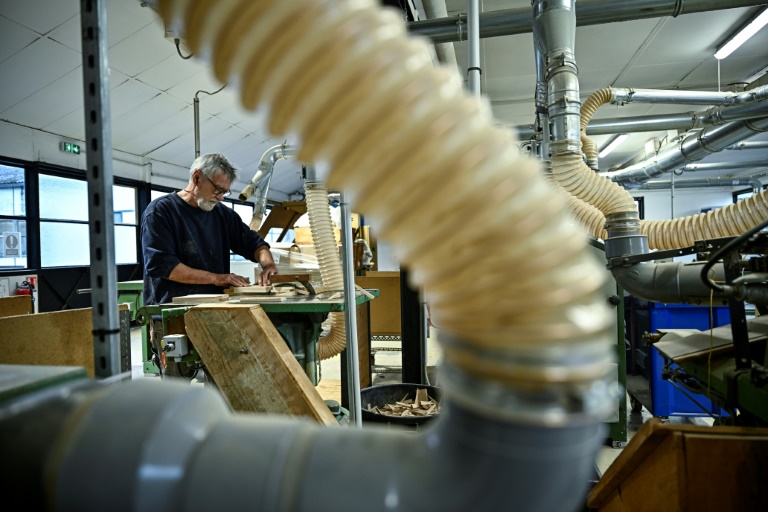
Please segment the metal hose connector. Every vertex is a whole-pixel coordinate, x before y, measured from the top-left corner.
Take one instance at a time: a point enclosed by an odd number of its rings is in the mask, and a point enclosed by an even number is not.
[[[343,272],[337,244],[334,236],[333,227],[330,214],[327,188],[321,184],[305,181],[305,187],[307,210],[310,222],[310,229],[324,288],[331,290],[343,290]],[[331,327],[329,332],[318,340],[317,351],[319,358],[323,360],[333,357],[343,351],[346,346],[346,328],[343,312],[330,312]]]
[[[197,8],[215,10],[224,2],[229,16],[198,16],[198,25],[186,24],[186,30],[206,34],[192,52],[211,55],[218,79],[240,76],[242,100],[247,109],[267,106],[269,130],[276,136],[290,136],[300,141],[299,158],[328,169],[327,185],[346,191],[358,211],[362,211],[380,227],[381,237],[391,240],[400,262],[409,268],[413,283],[427,290],[436,324],[458,342],[446,347],[445,358],[461,372],[501,384],[533,386],[604,378],[611,370],[612,351],[611,314],[601,290],[605,277],[581,233],[569,221],[565,199],[547,184],[536,161],[520,155],[511,132],[495,126],[486,100],[466,96],[455,70],[433,69],[426,41],[406,37],[402,20],[396,13],[377,9],[372,0],[229,0],[195,3]],[[584,347],[583,367],[557,365],[550,369],[538,358],[525,357],[525,353],[578,353]],[[175,15],[184,19],[186,2],[167,0],[159,2],[167,25]],[[523,385],[515,372],[522,361],[530,361]],[[494,240],[493,251],[487,251],[487,241]]]

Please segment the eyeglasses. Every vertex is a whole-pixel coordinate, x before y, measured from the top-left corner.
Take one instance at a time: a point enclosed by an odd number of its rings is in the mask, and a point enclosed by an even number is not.
[[[220,195],[224,197],[227,197],[231,195],[231,191],[229,190],[224,189],[216,184],[207,176],[203,173],[201,171],[201,173],[206,180],[210,182],[213,187],[214,187],[215,195]]]

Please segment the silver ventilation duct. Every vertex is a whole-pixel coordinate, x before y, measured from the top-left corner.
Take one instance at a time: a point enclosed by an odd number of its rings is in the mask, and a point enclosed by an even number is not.
[[[297,151],[296,147],[284,144],[269,147],[263,154],[257,171],[252,179],[239,195],[240,201],[245,201],[255,193],[257,196],[254,201],[255,205],[254,215],[258,215],[262,219],[266,211],[267,195],[275,165],[279,160],[295,156]]]
[[[752,187],[754,194],[762,190],[762,183],[756,179],[741,178],[737,179],[716,178],[714,179],[701,179],[666,181],[662,182],[658,181],[653,181],[640,184],[634,184],[627,186],[627,188],[639,190],[665,190],[673,188],[700,188],[723,187],[746,186]]]
[[[718,152],[757,133],[768,130],[768,118],[737,121],[718,126],[711,126],[687,136],[679,143],[669,144],[663,147],[654,157],[616,172],[604,173],[604,176],[620,183],[626,182],[641,183],[682,166],[689,162],[695,162],[710,154]]]
[[[642,19],[664,17],[734,8],[764,5],[764,0],[671,0],[579,0],[577,26],[585,26]],[[532,32],[532,23],[529,8],[517,8],[486,12],[480,15],[480,37],[485,38],[527,33]],[[429,38],[435,43],[441,43],[461,41],[465,39],[464,28],[468,22],[466,15],[407,23],[410,34]]]
[[[740,150],[763,149],[768,149],[768,141],[744,141],[724,148],[727,150]]]
[[[613,96],[611,103],[632,103],[630,102],[672,104],[676,103],[687,104],[716,105],[733,105],[758,101],[768,98],[768,86],[762,86],[751,90],[742,92],[721,92],[666,90],[623,88],[612,88]]]
[[[739,120],[760,118],[768,115],[768,87],[762,87],[747,99],[739,93],[743,100],[733,101],[727,104],[733,106],[717,106],[704,111],[605,119],[590,121],[586,129],[587,135],[609,135],[619,133],[632,133],[671,130],[682,130],[687,131],[710,125]],[[532,138],[535,133],[535,128],[529,125],[516,127],[521,139]],[[763,148],[768,147],[768,143],[755,142],[739,148],[734,145],[725,149],[738,149]],[[673,97],[665,98],[670,101],[662,101],[663,96],[658,96],[652,103],[674,103]],[[727,101],[723,95],[718,93],[713,93],[723,102]],[[537,106],[538,102],[539,87],[537,78]],[[685,95],[690,91],[674,91]],[[704,94],[697,92],[690,92],[693,96]],[[640,102],[640,96],[632,101]],[[538,78],[538,57],[537,59],[537,76]],[[659,91],[665,94],[669,91]],[[534,33],[534,42],[536,37]]]

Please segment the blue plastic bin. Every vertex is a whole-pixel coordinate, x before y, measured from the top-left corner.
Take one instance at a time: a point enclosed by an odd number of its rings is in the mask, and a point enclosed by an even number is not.
[[[718,306],[711,308],[707,306],[696,306],[672,304],[649,303],[650,323],[650,332],[655,332],[660,329],[697,329],[702,331],[730,323],[730,314],[727,306]],[[652,347],[650,353],[650,380],[651,402],[650,412],[655,416],[703,416],[707,415],[695,403],[669,382],[661,378],[662,371],[664,366],[664,359],[656,348]],[[703,395],[699,395],[686,391],[700,404],[716,416],[725,415],[718,406],[712,404],[710,400]]]

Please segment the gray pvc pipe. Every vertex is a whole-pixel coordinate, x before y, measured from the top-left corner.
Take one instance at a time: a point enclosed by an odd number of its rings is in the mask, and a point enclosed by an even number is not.
[[[229,413],[219,395],[206,389],[168,382],[160,386],[142,380],[113,387],[97,397],[80,397],[78,412],[57,414],[57,422],[70,426],[57,439],[61,457],[50,459],[47,475],[52,496],[47,497],[57,510],[102,511],[106,507],[116,511],[268,511],[279,510],[310,511],[327,510],[342,511],[468,510],[479,511],[518,510],[546,512],[576,510],[583,502],[596,451],[604,439],[604,426],[593,422],[576,423],[560,428],[510,423],[473,412],[443,396],[440,417],[420,433],[370,428],[355,430],[318,426],[307,421]],[[42,479],[45,455],[36,460],[41,470],[27,479]],[[25,482],[18,482],[10,495],[25,495]],[[36,440],[21,435],[17,443],[32,445]],[[3,457],[0,466],[10,467],[14,462]],[[131,405],[131,415],[127,418],[124,411]]]
[[[682,2],[677,0],[584,0],[579,0],[577,26],[585,26],[641,19],[664,17],[742,7],[759,6],[764,4],[764,0],[686,0]],[[481,13],[480,19],[480,37],[485,38],[527,33],[531,32],[532,26],[529,8],[516,8]],[[466,38],[461,27],[466,26],[467,20],[465,14],[430,20],[408,22],[407,27],[411,34],[426,37],[437,43],[462,41]]]

